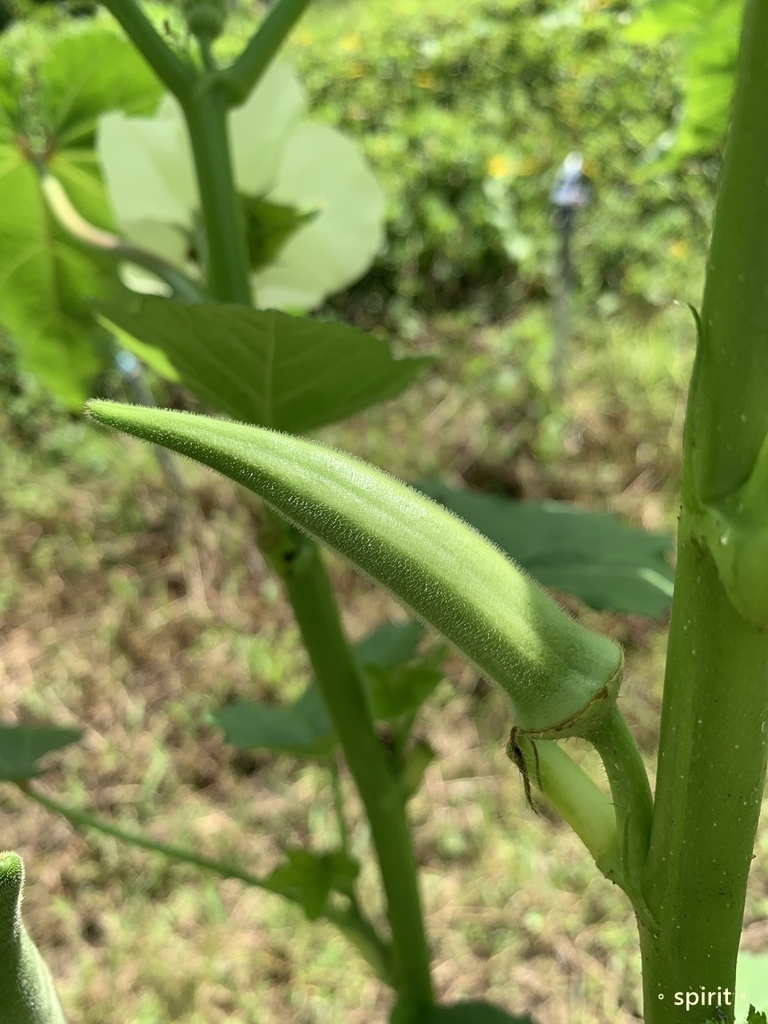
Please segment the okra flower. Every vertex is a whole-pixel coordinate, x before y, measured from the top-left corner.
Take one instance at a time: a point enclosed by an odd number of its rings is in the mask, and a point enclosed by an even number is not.
[[[236,186],[243,199],[248,229],[254,299],[260,307],[305,311],[316,307],[329,295],[348,285],[364,273],[383,242],[384,196],[373,174],[351,140],[335,129],[303,120],[307,105],[305,94],[291,65],[279,60],[272,65],[247,101],[228,116]],[[198,276],[201,267],[195,257],[203,249],[198,225],[200,205],[189,142],[179,104],[166,95],[153,117],[131,117],[115,111],[100,118],[97,151],[115,218],[125,239]],[[126,267],[125,280],[134,290],[164,292],[165,286],[146,272]]]

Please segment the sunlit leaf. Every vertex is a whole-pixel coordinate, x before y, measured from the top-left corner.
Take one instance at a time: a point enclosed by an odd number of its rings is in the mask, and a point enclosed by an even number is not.
[[[524,567],[545,586],[572,594],[597,610],[609,609],[652,616],[660,616],[671,603],[674,573],[666,558],[673,545],[667,536],[635,529],[608,514],[587,510],[565,502],[518,502],[495,496],[458,490],[437,481],[423,481],[419,488],[478,529]]]
[[[407,387],[430,361],[423,358],[394,359],[387,343],[346,325],[290,316],[276,311],[255,311],[244,307],[213,304],[190,305],[172,300],[146,296],[130,308],[116,305],[100,306],[106,316],[129,335],[164,352],[178,375],[178,379],[208,405],[238,420],[292,432],[305,432],[347,417],[375,403],[391,398]]]

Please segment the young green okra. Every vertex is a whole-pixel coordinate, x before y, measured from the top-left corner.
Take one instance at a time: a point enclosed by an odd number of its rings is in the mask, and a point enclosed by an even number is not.
[[[25,875],[23,861],[16,852],[0,852],[0,1020],[5,1024],[67,1024],[49,971],[39,952],[26,931],[21,914],[21,908]]]
[[[483,536],[441,506],[371,465],[317,442],[243,424],[177,412],[93,400],[88,407],[92,417],[105,424],[192,457],[251,489],[294,525],[338,551],[362,572],[380,583],[424,621],[438,630],[503,690],[510,702],[513,721],[522,735],[556,738],[588,734],[613,707],[621,680],[623,656],[617,644],[580,626],[531,578]]]

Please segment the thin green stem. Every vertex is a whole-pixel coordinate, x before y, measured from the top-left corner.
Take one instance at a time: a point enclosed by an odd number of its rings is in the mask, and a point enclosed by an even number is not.
[[[309,4],[310,0],[279,0],[272,7],[259,28],[235,62],[222,73],[230,105],[235,106],[243,104],[275,57],[286,38]]]
[[[517,742],[524,761],[524,768],[530,783],[536,784],[546,799],[582,841],[603,874],[613,882],[620,884],[622,879],[620,849],[617,833],[616,813],[610,799],[588,774],[575,763],[556,741],[536,740],[520,737]]]
[[[155,254],[132,245],[113,233],[88,222],[75,207],[60,181],[50,173],[44,164],[39,163],[37,167],[41,189],[48,208],[60,226],[69,233],[72,238],[84,246],[104,253],[119,262],[130,262],[149,270],[167,284],[175,295],[190,303],[204,302],[205,295],[201,287],[181,271],[167,263]]]
[[[213,54],[212,45],[212,40],[207,37],[201,37],[197,40],[202,65],[206,72],[215,76],[218,72],[218,66]]]
[[[768,82],[768,4],[763,0],[748,0],[742,33],[732,120],[720,183],[701,319],[701,329],[686,423],[683,470],[683,509],[679,526],[678,559],[663,699],[655,809],[643,890],[659,926],[655,934],[641,929],[646,1024],[699,1024],[713,1016],[713,1007],[676,1007],[673,993],[702,990],[717,994],[724,1022],[735,1019],[732,995],[748,877],[765,780],[768,751],[768,633],[747,621],[732,604],[700,526],[702,505],[727,500],[749,476],[768,427],[768,251],[768,139],[764,111]]]
[[[356,662],[342,631],[335,598],[316,546],[276,516],[267,513],[268,526],[261,546],[283,579],[319,687],[343,747],[346,759],[368,815],[387,902],[392,939],[395,988],[403,999],[415,1007],[433,1004],[434,998],[410,832],[400,787],[391,773],[375,731]],[[208,253],[208,288],[217,301],[252,305],[252,301],[241,212],[234,182],[226,126],[227,104],[219,74],[205,84],[184,108],[196,167]]]
[[[118,839],[126,843],[205,870],[210,870],[226,878],[236,879],[254,887],[266,888],[264,879],[225,863],[198,855],[192,851],[151,839],[105,821],[77,808],[67,806],[41,792],[27,783],[23,783],[18,786],[28,797],[47,809],[59,814],[75,826],[91,828]]]
[[[184,64],[176,55],[157,32],[142,11],[136,0],[102,0],[104,5],[116,19],[142,56],[168,90],[181,101],[191,92],[197,76],[193,68]]]
[[[114,825],[77,808],[69,807],[33,788],[29,783],[20,783],[19,787],[25,795],[47,809],[62,816],[76,827],[91,828],[126,843],[200,869],[212,871],[223,878],[238,880],[249,886],[265,889],[278,895],[283,895],[271,886],[268,878],[263,878],[224,862],[202,856],[186,849],[154,840]],[[361,913],[356,903],[351,903],[347,908],[339,908],[330,905],[324,909],[322,916],[337,927],[356,948],[384,982],[392,984],[391,950],[378,934],[373,926]]]
[[[614,706],[610,714],[602,720],[598,728],[590,732],[586,737],[595,747],[602,760],[607,775],[615,810],[617,831],[620,843],[622,876],[620,883],[632,902],[638,917],[651,931],[656,927],[642,893],[642,873],[648,855],[653,811],[653,799],[647,773],[636,741],[618,707]]]
[[[328,907],[322,915],[339,930],[358,951],[363,958],[371,967],[381,982],[392,988],[396,987],[391,944],[385,942],[371,923],[361,912],[356,900],[352,899],[347,907],[343,909]]]
[[[328,765],[330,773],[334,808],[339,828],[339,834],[342,846],[346,852],[350,850],[350,832],[344,808],[344,799],[342,789],[340,768],[335,753],[329,760]]]
[[[168,286],[175,297],[189,304],[196,304],[206,301],[207,296],[203,287],[183,272],[171,265],[155,254],[122,241],[107,253],[118,262],[132,263],[151,272]]]
[[[434,1000],[414,855],[403,795],[376,734],[357,664],[343,633],[334,596],[316,546],[272,516],[270,540],[266,552],[272,564],[284,581],[319,687],[366,810],[387,901],[387,914],[392,934],[397,989],[401,998],[413,1007],[430,1006]]]

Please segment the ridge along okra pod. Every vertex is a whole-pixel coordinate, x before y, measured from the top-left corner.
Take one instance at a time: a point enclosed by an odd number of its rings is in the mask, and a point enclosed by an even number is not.
[[[94,401],[87,406],[91,416],[102,423],[185,454],[251,489],[295,526],[336,550],[367,575],[381,584],[425,622],[434,627],[504,691],[510,703],[513,721],[520,734],[536,738],[583,736],[596,729],[614,707],[624,667],[620,646],[578,624],[530,577],[481,534],[435,502],[361,460],[317,442],[261,428],[185,413]]]
[[[0,1020],[5,1024],[67,1024],[49,971],[39,952],[27,933],[21,915],[21,908],[25,875],[23,861],[17,853],[0,851]]]

